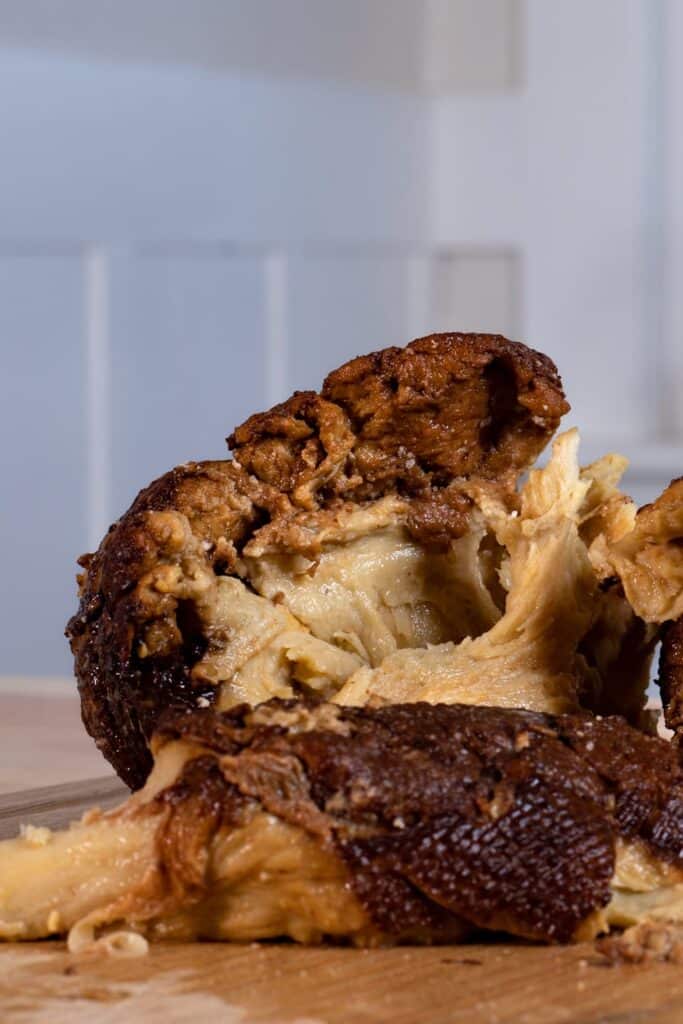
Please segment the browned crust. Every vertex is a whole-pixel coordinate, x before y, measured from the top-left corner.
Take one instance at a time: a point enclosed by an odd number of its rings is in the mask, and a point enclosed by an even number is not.
[[[213,690],[199,688],[190,675],[191,667],[204,650],[204,638],[195,631],[191,608],[183,608],[175,598],[159,593],[145,583],[146,576],[161,564],[175,564],[184,554],[164,518],[153,515],[173,508],[186,516],[193,534],[210,545],[206,555],[220,572],[230,553],[225,537],[239,539],[257,513],[249,507],[240,510],[233,468],[229,462],[192,463],[175,469],[142,491],[127,514],[111,528],[96,554],[83,556],[80,563],[86,571],[79,577],[81,596],[79,610],[66,627],[74,655],[84,724],[102,752],[129,786],[136,788],[142,785],[153,763],[146,744],[161,711],[170,705],[194,706],[199,698],[213,699]],[[162,653],[146,659],[139,658],[136,641],[144,627],[158,623]]]
[[[476,334],[440,334],[418,339],[404,348],[390,348],[352,360],[327,376],[320,394],[303,391],[270,411],[252,416],[227,439],[237,461],[261,481],[290,496],[296,505],[311,508],[337,497],[357,501],[373,499],[394,491],[414,499],[413,528],[424,539],[448,539],[463,528],[463,494],[452,482],[471,477],[497,481],[509,489],[542,450],[568,407],[555,366],[546,356],[500,336]]]
[[[462,481],[481,477],[511,490],[516,479],[542,449],[568,408],[556,369],[547,357],[496,335],[441,334],[417,340],[404,349],[393,348],[355,359],[328,376],[321,393],[300,393],[270,411],[250,418],[230,438],[236,461],[192,463],[176,468],[141,492],[129,511],[111,528],[96,554],[81,558],[80,607],[68,625],[86,728],[123,779],[134,788],[142,785],[152,764],[146,743],[162,710],[173,703],[193,708],[199,698],[212,700],[215,692],[192,679],[191,670],[206,642],[197,626],[192,604],[158,591],[152,579],[159,566],[182,566],[188,558],[218,574],[234,574],[236,553],[257,528],[267,525],[290,545],[300,543],[296,517],[320,514],[342,500],[360,502],[398,491],[411,503],[410,527],[425,542],[442,542],[464,530],[469,504]],[[151,654],[140,656],[142,637],[154,637]]]
[[[675,732],[678,743],[683,733],[683,618],[664,623],[659,638],[661,642],[658,671],[658,683],[661,693],[666,725]],[[681,540],[670,532],[666,518],[667,513],[680,508],[683,491],[683,477],[673,479],[656,501],[645,505],[638,510],[634,531],[625,538],[626,543],[633,537],[639,540],[643,550],[642,569],[648,571],[648,555],[663,543],[681,545]]]
[[[666,725],[675,732],[680,743],[680,737],[683,732],[683,618],[666,624],[662,630],[659,664],[659,675],[658,682],[661,691]]]
[[[224,800],[231,816],[241,799],[332,843],[346,863],[353,888],[375,927],[395,940],[435,941],[455,933],[463,920],[475,927],[504,931],[541,941],[569,941],[586,918],[609,902],[617,836],[645,843],[656,857],[681,867],[683,842],[680,808],[683,780],[676,751],[663,740],[642,735],[619,718],[597,719],[586,716],[552,716],[494,708],[417,704],[371,709],[340,708],[295,701],[270,701],[255,714],[245,706],[220,715],[210,711],[167,715],[160,724],[159,737],[186,739],[214,753],[224,781]]]

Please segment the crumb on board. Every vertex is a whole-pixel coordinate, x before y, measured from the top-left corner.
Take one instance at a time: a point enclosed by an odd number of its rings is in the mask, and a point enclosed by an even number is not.
[[[30,824],[20,824],[20,837],[29,845],[35,847],[41,847],[47,845],[52,838],[53,832],[47,827],[34,826]]]
[[[613,964],[637,964],[657,962],[667,962],[683,964],[683,925],[670,922],[649,922],[645,921],[626,929],[623,933],[606,936],[597,940],[595,948]]]

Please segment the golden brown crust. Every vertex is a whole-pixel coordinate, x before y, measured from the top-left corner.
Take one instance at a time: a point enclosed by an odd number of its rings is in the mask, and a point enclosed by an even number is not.
[[[199,699],[213,699],[212,689],[197,687],[189,672],[206,644],[197,628],[189,601],[187,606],[155,585],[155,575],[191,556],[216,572],[225,571],[232,553],[230,542],[240,541],[257,513],[239,494],[233,465],[228,462],[191,463],[175,469],[142,491],[127,514],[110,528],[97,553],[80,559],[85,571],[80,577],[80,607],[67,629],[75,659],[84,725],[127,784],[136,788],[144,782],[152,763],[146,744],[160,712],[170,704],[194,706]],[[151,658],[140,657],[139,639],[153,633],[157,646]]]
[[[683,614],[683,477],[672,481],[655,501],[640,508],[636,514],[632,529],[608,547],[608,558],[620,579],[629,602],[639,616],[648,622],[661,622],[679,619]]]
[[[461,478],[493,479],[509,490],[546,444],[568,407],[555,366],[546,356],[500,336],[473,334],[440,334],[418,339],[403,349],[391,348],[356,358],[327,376],[320,395],[303,391],[270,411],[252,416],[227,439],[237,461],[251,474],[290,497],[294,505],[306,508],[324,505],[336,497],[357,501],[372,500],[394,491],[416,499],[415,530],[424,522],[429,536],[434,531],[432,503],[442,512],[458,504],[455,498],[449,503],[444,492]],[[442,532],[453,537],[451,520]]]
[[[620,574],[627,596],[639,615],[651,621],[664,622],[659,638],[661,642],[658,680],[663,702],[666,725],[675,732],[679,743],[683,730],[683,609],[683,478],[673,479],[657,500],[638,509],[633,530],[614,546],[611,555],[614,566]]]
[[[192,677],[192,669],[209,642],[195,607],[199,581],[236,573],[239,552],[255,531],[265,526],[291,549],[304,550],[311,537],[305,517],[323,515],[341,502],[365,502],[396,492],[409,503],[408,526],[423,543],[441,543],[461,534],[466,526],[470,504],[466,484],[473,480],[492,481],[510,496],[518,475],[536,458],[568,408],[555,367],[548,358],[499,336],[446,334],[416,340],[405,349],[394,348],[355,359],[328,376],[320,395],[310,392],[296,394],[286,403],[249,419],[229,438],[235,461],[192,463],[176,468],[144,490],[121,520],[111,528],[96,554],[81,559],[80,608],[66,628],[75,658],[85,726],[128,785],[141,786],[152,764],[146,744],[161,711],[171,703],[191,707],[214,699],[215,689]]]
[[[358,436],[356,456],[362,478],[372,485],[376,480],[401,479],[412,457],[430,482],[447,483],[455,477],[472,476],[502,480],[511,485],[540,452],[568,409],[556,369],[548,357],[500,336],[473,334],[441,334],[418,339],[404,349],[393,348],[354,359],[327,377],[321,394],[346,410]]]
[[[666,725],[675,732],[679,742],[683,729],[683,618],[667,623],[663,629],[659,663],[659,676],[658,681],[661,691]]]

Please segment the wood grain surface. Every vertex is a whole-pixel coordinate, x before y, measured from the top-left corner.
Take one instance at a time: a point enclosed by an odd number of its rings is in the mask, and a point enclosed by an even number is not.
[[[520,1024],[679,1024],[683,1018],[683,970],[670,965],[610,967],[587,946],[556,948],[503,945],[360,951],[351,949],[297,947],[289,944],[235,945],[155,945],[145,958],[118,960],[67,954],[62,943],[44,942],[0,948],[0,1018],[4,1024],[121,1024],[140,1021],[149,1024],[369,1024],[375,1022],[402,1024]]]
[[[23,823],[57,828],[62,828],[78,818],[88,809],[94,806],[106,809],[124,801],[130,792],[117,777],[107,777],[21,791],[16,793],[0,795],[0,839],[15,837]]]
[[[43,680],[0,678],[0,795],[21,789],[44,786],[108,775],[113,778],[113,771],[84,729],[81,719],[79,700],[75,680]]]

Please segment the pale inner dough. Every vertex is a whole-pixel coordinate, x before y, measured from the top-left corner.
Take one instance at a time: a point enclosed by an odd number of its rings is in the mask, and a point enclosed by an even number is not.
[[[376,667],[399,649],[422,648],[480,633],[495,623],[501,613],[483,579],[491,552],[479,552],[487,530],[482,516],[474,516],[471,531],[443,551],[426,549],[411,539],[402,521],[406,513],[401,503],[390,499],[340,515],[336,528],[327,527],[319,558],[315,562],[302,556],[258,549],[257,540],[247,547],[243,561],[245,581],[232,577],[217,578],[210,594],[201,595],[202,624],[211,642],[206,656],[193,668],[194,677],[219,686],[218,707],[225,708],[244,700],[255,705],[273,696],[292,696],[304,689],[331,699],[363,666]]]
[[[242,825],[221,827],[210,842],[205,876],[206,896],[197,901],[168,892],[159,869],[158,832],[163,823],[164,808],[152,799],[176,779],[185,763],[207,751],[183,742],[171,742],[158,749],[154,769],[144,789],[131,797],[120,809],[103,814],[95,810],[65,831],[27,830],[27,835],[0,843],[0,940],[30,940],[70,930],[69,945],[76,952],[89,947],[103,930],[127,925],[145,936],[178,940],[217,939],[240,941],[285,935],[304,943],[318,942],[326,935],[342,935],[361,945],[374,944],[380,936],[351,890],[343,862],[321,839],[258,809]]]
[[[209,646],[193,670],[194,678],[216,686],[218,708],[311,692],[343,704],[419,701],[497,705],[557,713],[598,706],[605,693],[612,699],[610,672],[638,619],[622,596],[600,590],[600,579],[613,573],[610,548],[634,527],[635,505],[616,488],[626,464],[620,456],[608,456],[581,471],[577,462],[578,433],[574,429],[557,438],[548,466],[531,472],[514,510],[503,503],[492,488],[469,486],[474,504],[467,533],[442,549],[425,546],[412,539],[406,526],[407,506],[394,496],[364,506],[344,506],[307,527],[320,552],[315,558],[279,549],[255,534],[239,560],[240,577],[207,578],[193,594]],[[620,705],[606,710],[633,712],[643,705],[651,647],[646,638],[631,651],[628,677],[632,693],[614,694]],[[189,596],[185,577],[181,596]]]
[[[21,838],[0,843],[2,862],[0,869],[0,939],[30,940],[75,929],[72,946],[86,946],[100,929],[128,922],[150,936],[187,940],[206,938],[240,941],[285,935],[304,943],[319,942],[324,935],[343,935],[371,942],[374,931],[348,885],[342,862],[306,832],[265,813],[258,813],[244,826],[220,831],[212,843],[207,878],[209,896],[194,905],[179,907],[159,906],[159,913],[145,920],[150,898],[155,900],[155,884],[157,815],[111,815],[52,834],[40,849]]]
[[[658,860],[641,844],[618,840],[616,869],[612,882],[612,898],[606,910],[606,923],[611,926],[628,927],[645,920],[683,923],[683,871],[670,864]]]
[[[156,856],[155,850],[156,822],[153,817],[91,815],[86,822],[79,822],[63,833],[45,830],[40,844],[24,837],[0,842],[0,939],[32,939],[67,930],[98,907],[112,904],[131,889],[141,886]]]

